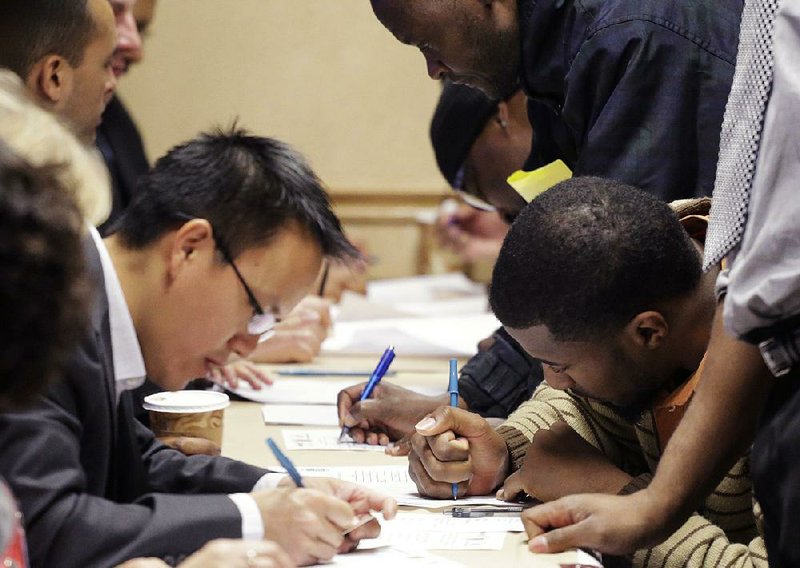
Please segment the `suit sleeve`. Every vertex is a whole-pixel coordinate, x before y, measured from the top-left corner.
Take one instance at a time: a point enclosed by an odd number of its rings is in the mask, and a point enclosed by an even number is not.
[[[103,391],[92,379],[102,375],[96,359],[83,351],[65,380],[52,387],[50,393],[29,411],[0,414],[0,470],[19,502],[28,539],[31,565],[35,567],[109,567],[131,558],[144,556],[159,557],[171,563],[193,552],[213,537],[241,538],[242,521],[238,510],[226,493],[249,490],[264,471],[222,458],[185,458],[157,443],[148,432],[138,429],[129,416],[119,421],[120,430],[115,433],[109,420],[96,418],[111,407]],[[122,427],[128,422],[138,436],[129,437],[128,451],[120,452],[119,447],[126,437]]]

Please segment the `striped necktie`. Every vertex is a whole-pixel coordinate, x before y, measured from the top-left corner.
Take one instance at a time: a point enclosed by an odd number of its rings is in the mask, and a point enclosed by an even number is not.
[[[780,0],[745,0],[742,16],[736,67],[731,90],[727,103],[721,132],[719,156],[709,226],[705,244],[704,270],[718,264],[741,240],[746,222],[751,187],[755,170],[766,107],[771,92],[773,61],[773,31],[775,17]]]

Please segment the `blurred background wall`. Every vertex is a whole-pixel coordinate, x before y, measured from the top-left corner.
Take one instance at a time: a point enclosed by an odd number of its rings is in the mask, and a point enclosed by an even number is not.
[[[426,272],[431,268],[425,227],[417,222],[417,213],[435,206],[447,188],[436,167],[428,137],[428,127],[440,86],[427,77],[423,58],[416,49],[399,44],[375,18],[367,0],[160,0],[145,48],[145,60],[120,82],[120,94],[141,127],[151,162],[172,146],[213,125],[226,125],[235,120],[253,132],[286,140],[306,155],[333,195],[336,208],[353,238],[365,242],[378,261],[372,269],[372,277]]]

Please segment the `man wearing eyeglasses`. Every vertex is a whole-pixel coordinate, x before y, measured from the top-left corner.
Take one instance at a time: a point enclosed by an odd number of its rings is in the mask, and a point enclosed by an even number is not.
[[[175,390],[232,354],[247,356],[266,332],[306,294],[319,273],[323,257],[344,259],[358,254],[344,236],[318,179],[300,156],[281,142],[235,132],[206,134],[167,153],[142,180],[136,198],[121,219],[116,233],[102,241],[95,230],[86,246],[87,267],[96,292],[89,316],[91,328],[73,357],[64,378],[30,411],[0,415],[0,473],[14,490],[25,519],[32,566],[86,567],[112,566],[135,557],[159,557],[172,565],[214,538],[268,539],[279,543],[297,563],[313,563],[354,548],[358,539],[377,535],[379,528],[375,520],[343,537],[357,515],[379,509],[391,518],[396,507],[393,500],[354,485],[328,480],[305,479],[307,490],[284,485],[284,476],[221,457],[187,456],[158,442],[150,431],[134,420],[130,392],[147,377],[166,390]]]

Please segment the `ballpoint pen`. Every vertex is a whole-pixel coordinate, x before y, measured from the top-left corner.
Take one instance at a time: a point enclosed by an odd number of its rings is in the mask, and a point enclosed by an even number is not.
[[[301,475],[288,457],[283,454],[272,438],[267,438],[266,443],[281,466],[285,469],[287,473],[298,488],[302,488],[304,487]]]
[[[389,346],[382,355],[377,365],[360,396],[360,402],[369,398],[377,385],[386,373],[395,356],[394,346]],[[349,435],[349,427],[344,425],[340,433],[339,442],[344,442]]]
[[[278,461],[281,466],[285,469],[287,473],[298,488],[304,488],[302,477],[294,465],[288,457],[284,455],[272,438],[267,438],[266,443]],[[354,519],[353,524],[349,527],[344,527],[341,534],[346,535],[369,522],[374,518],[368,514],[358,516]]]
[[[524,511],[526,507],[523,505],[510,505],[503,507],[494,506],[472,507],[454,507],[448,511],[442,511],[446,515],[450,515],[456,518],[474,518],[500,516],[518,515]]]
[[[329,273],[330,265],[330,261],[326,260],[321,279],[319,287],[318,296],[323,297],[324,292],[328,277]]]
[[[454,358],[449,361],[449,382],[448,391],[450,395],[450,407],[457,407],[459,394],[458,387],[458,372],[457,359]],[[457,500],[458,494],[458,483],[452,483],[452,495],[454,500]]]
[[[335,369],[313,368],[278,368],[277,374],[283,376],[312,376],[310,377],[321,376],[350,377],[370,377],[373,371],[362,369]],[[384,376],[391,376],[395,373],[391,371],[387,371]]]

